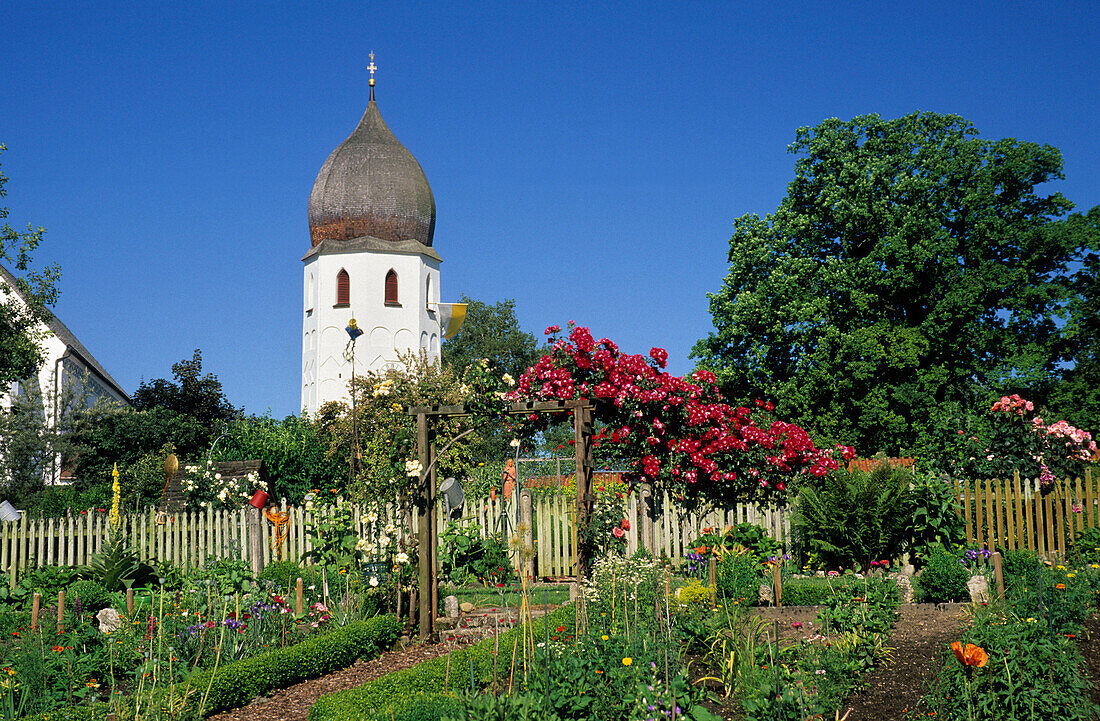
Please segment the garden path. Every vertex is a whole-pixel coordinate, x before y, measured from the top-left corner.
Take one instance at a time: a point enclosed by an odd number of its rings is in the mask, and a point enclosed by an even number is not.
[[[312,706],[320,696],[355,687],[391,672],[410,667],[444,654],[454,649],[454,643],[412,645],[407,648],[388,651],[370,661],[360,660],[348,668],[316,679],[311,679],[287,688],[274,691],[270,696],[256,698],[246,706],[211,716],[209,721],[305,721]]]
[[[914,708],[924,691],[925,682],[933,677],[935,659],[959,634],[968,621],[961,605],[902,604],[888,644],[894,651],[889,663],[866,676],[866,688],[850,697],[841,708],[841,716],[851,707],[848,721],[892,721],[904,718],[908,709]]]

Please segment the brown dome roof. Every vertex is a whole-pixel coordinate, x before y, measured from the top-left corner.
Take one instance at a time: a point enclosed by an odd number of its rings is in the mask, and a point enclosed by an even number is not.
[[[367,236],[393,242],[412,239],[431,247],[436,219],[434,197],[422,168],[414,157],[395,137],[383,120],[372,97],[360,122],[352,134],[332,152],[321,168],[310,195],[308,214],[312,246],[316,246],[324,239],[347,240]]]

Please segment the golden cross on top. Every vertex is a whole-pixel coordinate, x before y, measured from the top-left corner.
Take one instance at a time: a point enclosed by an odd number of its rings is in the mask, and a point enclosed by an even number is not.
[[[370,73],[369,85],[372,87],[375,85],[374,72],[378,69],[374,62],[374,52],[369,53],[370,63],[367,68]]]

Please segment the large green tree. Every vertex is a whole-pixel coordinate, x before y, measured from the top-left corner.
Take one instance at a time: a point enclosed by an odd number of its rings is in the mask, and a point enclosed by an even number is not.
[[[443,365],[451,365],[460,374],[475,361],[487,358],[493,368],[517,378],[540,357],[538,342],[535,336],[521,329],[515,311],[515,302],[511,299],[501,300],[491,305],[464,295],[459,300],[467,304],[465,322],[456,336],[444,342],[441,347]]]
[[[994,391],[1029,389],[1034,393],[1049,393],[1070,350],[1059,331],[1059,317],[1075,294],[1070,263],[1081,258],[1082,241],[1056,221],[1073,207],[1060,193],[1039,193],[1041,184],[1062,178],[1062,158],[1057,148],[1012,139],[984,140],[967,120],[953,115],[915,113],[891,121],[872,115],[799,129],[789,151],[796,155],[795,176],[777,210],[762,219],[752,213],[736,219],[728,257],[730,268],[722,288],[709,296],[715,331],[692,349],[699,365],[715,372],[728,395],[733,399],[770,398],[780,414],[829,439],[855,444],[861,452],[900,452],[922,444],[921,433],[956,412],[974,408]]]
[[[0,273],[0,387],[4,387],[13,381],[22,380],[37,372],[43,361],[38,329],[41,323],[51,316],[48,307],[56,301],[58,293],[56,284],[60,276],[60,268],[55,264],[40,270],[32,270],[32,255],[42,241],[45,228],[28,226],[26,231],[17,231],[5,220],[9,215],[9,208],[0,206],[0,221],[4,221],[0,229],[0,264],[6,268],[8,274]],[[8,178],[0,172],[0,199],[6,197],[6,185]],[[0,153],[7,149],[0,143]]]
[[[457,336],[443,343],[441,350],[443,365],[453,367],[456,377],[462,377],[466,369],[482,359],[488,359],[490,368],[498,375],[506,374],[516,379],[541,357],[539,342],[534,335],[521,329],[515,311],[514,299],[503,299],[491,305],[464,295],[459,300],[468,304],[465,321]],[[500,423],[479,430],[475,438],[471,438],[469,453],[479,462],[486,463],[513,455],[513,450],[509,445],[513,435]]]
[[[1094,207],[1085,214],[1073,214],[1062,223],[1060,230],[1071,237],[1068,241],[1085,249],[1080,265],[1074,275],[1075,295],[1070,304],[1068,320],[1064,329],[1064,335],[1070,345],[1073,364],[1062,371],[1062,382],[1056,387],[1049,400],[1050,411],[1058,418],[1066,418],[1072,423],[1095,434],[1100,431],[1100,207]]]
[[[211,429],[239,418],[243,415],[241,410],[233,407],[224,395],[222,386],[216,375],[209,373],[203,374],[201,351],[196,349],[191,360],[185,359],[171,366],[175,382],[158,378],[148,383],[142,381],[132,397],[132,403],[137,410],[149,410],[159,407],[194,418]]]

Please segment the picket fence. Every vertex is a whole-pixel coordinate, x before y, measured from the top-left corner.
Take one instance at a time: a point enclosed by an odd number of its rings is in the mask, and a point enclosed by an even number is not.
[[[1055,485],[1051,492],[1042,494],[1038,480],[1022,480],[1018,472],[1010,479],[964,481],[957,483],[957,496],[964,519],[968,545],[997,550],[1031,550],[1049,560],[1064,558],[1077,533],[1100,524],[1100,492],[1088,468],[1083,478],[1068,479]]]
[[[195,510],[170,515],[164,524],[157,523],[155,510],[121,516],[121,529],[136,554],[144,560],[167,563],[184,570],[199,567],[210,557],[249,559],[249,514],[256,512],[248,506],[238,510]],[[104,548],[109,536],[107,513],[89,513],[60,518],[30,519],[25,515],[18,521],[0,522],[0,565],[13,586],[23,569],[55,565],[83,565]],[[790,511],[744,505],[705,514],[685,513],[664,497],[658,519],[653,524],[654,553],[679,560],[704,527],[722,527],[748,521],[763,526],[777,541],[790,542]],[[567,577],[574,574],[576,544],[572,498],[563,494],[546,494],[532,499],[532,532],[535,550],[533,573],[540,577]],[[318,506],[308,512],[301,506],[282,506],[290,515],[283,540],[275,544],[276,527],[265,519],[262,524],[264,565],[278,559],[300,560],[312,547],[306,526],[308,513],[331,517],[337,506]],[[464,521],[479,528],[482,537],[492,533],[517,536],[516,504],[499,498],[467,498]],[[639,512],[637,495],[632,493],[625,498],[632,531],[626,535],[629,554],[639,549],[638,530],[646,520]],[[399,536],[415,539],[418,525],[414,515],[411,529],[397,518],[394,506],[385,509],[386,520],[396,524]],[[366,533],[360,518],[366,511],[356,504],[350,504],[357,533]],[[444,526],[442,504],[436,508],[439,529]],[[517,553],[512,564],[519,569]]]

